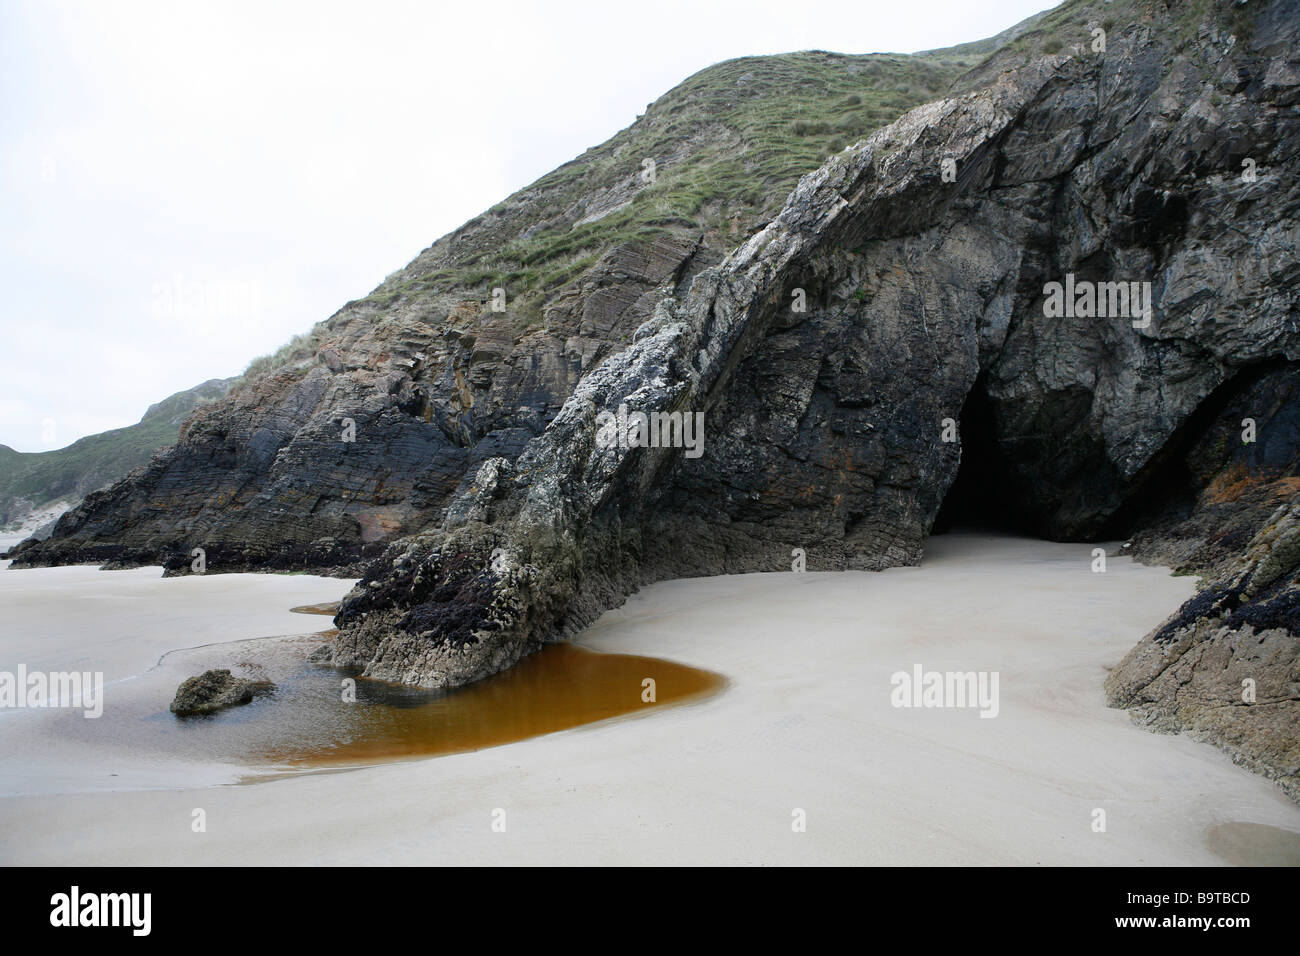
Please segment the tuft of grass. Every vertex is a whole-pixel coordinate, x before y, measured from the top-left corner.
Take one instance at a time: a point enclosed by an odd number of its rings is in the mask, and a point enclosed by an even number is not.
[[[261,356],[252,360],[243,372],[242,379],[250,380],[287,365],[305,361],[313,357],[320,345],[319,336],[317,330],[308,333],[295,335],[292,339],[272,354]]]
[[[845,55],[811,51],[777,56],[739,58],[701,70],[655,102],[627,129],[535,182],[437,243],[348,309],[408,310],[424,315],[444,315],[460,301],[485,298],[492,288],[505,287],[513,316],[539,321],[549,300],[576,281],[614,247],[672,238],[731,246],[738,231],[748,233],[776,212],[800,177],[843,148],[919,104],[944,95],[956,76],[971,64],[969,54],[947,58],[941,50],[917,57],[893,54]],[[320,343],[299,338],[274,354],[254,361],[246,374],[248,378],[306,358]],[[650,157],[657,163],[653,182],[641,179],[642,161]]]

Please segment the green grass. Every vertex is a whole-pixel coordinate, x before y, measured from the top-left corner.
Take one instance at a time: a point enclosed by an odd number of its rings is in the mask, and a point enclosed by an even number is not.
[[[132,469],[148,462],[155,451],[176,443],[180,419],[196,404],[210,400],[225,391],[225,384],[214,386],[206,384],[172,396],[157,405],[137,424],[85,437],[64,448],[46,452],[24,453],[0,445],[0,527],[20,518],[27,510],[19,505],[20,498],[30,502],[34,510],[63,499],[79,499],[89,492],[109,484]]]
[[[635,123],[511,197],[435,245],[343,312],[404,310],[437,324],[459,303],[476,300],[486,304],[494,287],[506,288],[510,312],[521,330],[540,322],[547,303],[582,278],[612,248],[668,238],[691,241],[700,237],[720,255],[775,215],[798,180],[834,154],[917,105],[944,95],[954,80],[981,57],[970,51],[947,57],[942,50],[915,56],[895,54],[844,55],[815,51],[776,56],[739,58],[701,70],[651,105]],[[250,364],[246,379],[307,358],[327,336],[337,316],[313,332]],[[639,180],[644,158],[656,159],[656,180],[650,184]],[[615,209],[593,222],[579,223],[591,206]]]
[[[313,357],[320,345],[319,333],[314,330],[308,333],[295,335],[289,342],[282,346],[274,353],[253,359],[246,368],[242,376],[245,379],[251,379],[289,364],[304,361]]]
[[[834,154],[920,104],[977,87],[1039,55],[1090,47],[1093,27],[1106,24],[1108,35],[1136,26],[1170,35],[1195,34],[1212,0],[1191,0],[1171,13],[1161,0],[1069,0],[993,38],[924,53],[846,55],[816,51],[729,60],[698,72],[653,103],[632,125],[533,183],[427,249],[415,260],[313,332],[315,339],[294,343],[249,367],[248,376],[307,358],[337,323],[345,324],[358,312],[369,318],[394,309],[438,327],[453,309],[468,301],[486,304],[494,287],[507,289],[509,321],[522,331],[540,322],[549,303],[576,283],[612,248],[667,238],[702,242],[716,259],[775,216],[799,178]],[[656,181],[644,184],[638,177],[645,157],[656,160]],[[1223,18],[1244,24],[1254,13],[1224,13]],[[594,222],[581,222],[593,207],[608,211]]]
[[[1248,41],[1259,4],[1228,8],[1214,0],[1188,0],[1171,8],[1159,0],[1069,0],[995,37],[924,53],[847,55],[816,51],[729,60],[698,72],[653,103],[632,125],[548,174],[438,242],[367,295],[273,353],[253,360],[242,377],[244,383],[291,365],[301,375],[335,328],[353,321],[383,322],[391,310],[417,316],[436,329],[454,308],[470,300],[486,304],[494,287],[506,288],[509,305],[506,321],[521,332],[540,324],[551,300],[578,284],[611,249],[669,238],[703,242],[709,254],[719,258],[776,214],[799,179],[834,154],[920,104],[973,88],[1042,54],[1090,46],[1092,26],[1101,25],[1110,37],[1137,25],[1188,49],[1192,62],[1200,27],[1211,14],[1239,43]],[[60,451],[24,455],[0,445],[0,522],[7,521],[19,496],[39,506],[64,497],[77,497],[147,461],[152,452],[175,441],[177,426],[166,416],[84,439]],[[579,224],[585,204],[615,209],[593,222]],[[656,181],[639,182],[642,159],[656,159]]]

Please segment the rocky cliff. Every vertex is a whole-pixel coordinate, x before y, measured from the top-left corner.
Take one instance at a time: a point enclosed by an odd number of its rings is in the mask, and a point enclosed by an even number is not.
[[[1111,673],[1105,685],[1110,704],[1128,708],[1139,723],[1164,732],[1184,731],[1225,748],[1237,762],[1276,779],[1283,790],[1300,802],[1300,617],[1300,498],[1292,497],[1271,514],[1250,541],[1244,553],[1157,630],[1146,636]]]
[[[942,92],[981,57],[980,51],[934,52],[912,57],[889,55],[846,56],[819,52],[733,60],[701,72],[651,105],[632,126],[439,240],[363,299],[355,301],[277,354],[257,361],[229,400],[206,407],[186,423],[176,447],[141,474],[89,500],[59,527],[55,543],[22,552],[22,564],[92,560],[120,566],[161,561],[170,569],[186,569],[192,547],[202,546],[211,571],[282,567],[355,568],[393,540],[436,524],[466,475],[493,457],[514,458],[554,417],[581,377],[627,343],[667,288],[683,287],[777,212],[797,180],[833,152]]]
[[[45,452],[22,453],[0,445],[0,526],[16,524],[56,502],[75,503],[91,492],[107,487],[134,469],[147,463],[153,454],[174,444],[183,419],[197,406],[223,397],[235,383],[235,379],[214,379],[173,395],[149,407],[138,423],[83,438],[64,448]]]
[[[795,548],[813,569],[878,568],[917,562],[934,524],[994,518],[1056,539],[1093,540],[1132,533],[1136,555],[1234,569],[1224,600],[1190,605],[1111,676],[1112,701],[1141,708],[1172,729],[1199,720],[1204,734],[1261,768],[1294,775],[1272,740],[1297,738],[1295,710],[1277,706],[1264,724],[1227,699],[1221,682],[1160,683],[1170,659],[1195,676],[1265,626],[1269,651],[1242,657],[1271,705],[1296,699],[1295,634],[1279,581],[1291,581],[1290,534],[1282,511],[1298,489],[1297,160],[1300,155],[1300,2],[1068,2],[986,48],[905,58],[798,57],[724,63],[653,104],[635,127],[440,241],[371,295],[319,326],[300,354],[189,421],[175,452],[64,517],[50,542],[23,546],[16,563],[161,560],[178,569],[189,546],[207,547],[209,568],[365,565],[364,579],[343,604],[331,659],[378,677],[443,687],[474,680],[583,625],[642,583],[663,577],[788,568]],[[781,137],[835,136],[824,105],[867,114],[862,93],[883,83],[927,100],[784,187],[803,156],[761,140],[767,118],[782,116]],[[640,413],[656,424],[704,420],[702,449],[656,446],[610,424]],[[1218,512],[1232,517],[1225,535],[1212,528]]]

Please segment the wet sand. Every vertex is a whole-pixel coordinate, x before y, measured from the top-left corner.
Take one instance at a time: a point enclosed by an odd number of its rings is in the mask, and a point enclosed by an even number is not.
[[[933,541],[924,566],[875,574],[766,574],[667,582],[647,588],[578,637],[585,649],[663,658],[725,675],[727,690],[635,719],[620,717],[469,753],[394,762],[344,772],[295,775],[252,786],[216,786],[249,766],[196,764],[185,771],[186,784],[152,790],[138,773],[114,792],[31,792],[0,798],[0,861],[53,863],[710,863],[1189,864],[1289,862],[1258,827],[1300,835],[1300,807],[1214,749],[1186,738],[1151,735],[1103,704],[1104,670],[1191,593],[1193,581],[1115,558],[1106,574],[1090,573],[1091,547],[952,534]],[[995,720],[968,709],[899,708],[890,703],[891,675],[919,663],[927,669],[1000,672],[1000,706]],[[200,592],[219,578],[207,578],[167,627],[188,631],[238,608]],[[25,608],[56,633],[66,627],[56,607],[33,596]],[[75,641],[88,657],[127,653],[114,639]],[[335,591],[282,600],[280,608],[337,600],[347,583],[334,581]],[[43,572],[0,572],[0,612],[14,620],[6,578]],[[0,755],[15,742],[8,713],[0,718]],[[206,810],[207,832],[190,831],[192,809]],[[63,745],[62,759],[109,748]],[[155,621],[136,640],[167,642]],[[177,773],[169,757],[159,759],[154,779]],[[59,752],[60,744],[47,738],[20,742]],[[10,641],[0,640],[0,666],[12,658]],[[1093,831],[1098,808],[1106,812],[1106,831]],[[791,829],[799,810],[808,820],[805,833]],[[138,755],[117,752],[118,773]]]
[[[409,687],[361,678],[357,669],[340,669],[308,661],[334,630],[280,637],[211,642],[169,650],[141,672],[124,676],[115,669],[105,692],[104,717],[87,720],[79,709],[10,712],[0,730],[0,794],[168,787],[196,783],[249,783],[324,768],[340,768],[478,750],[565,730],[622,715],[644,714],[719,691],[726,683],[718,674],[640,655],[598,653],[569,644],[549,646],[508,671],[454,692]],[[248,576],[204,586],[195,579],[160,580],[152,570],[147,577],[131,571],[123,581],[125,593],[137,592],[134,607],[162,606],[189,596],[195,615],[209,603],[195,594],[222,596],[232,588],[250,592],[253,606],[282,593],[300,593],[303,577]],[[181,680],[212,668],[229,668],[234,675],[275,685],[250,703],[213,714],[179,719],[168,711],[170,700]],[[88,574],[89,569],[44,569],[44,573],[11,572],[0,585],[24,580],[48,587],[57,581],[60,595],[79,588],[86,607],[66,605],[61,612],[65,637],[82,629],[84,615],[104,613],[129,630],[133,618],[101,584],[117,582],[116,572]],[[0,669],[73,669],[70,663],[57,668],[20,640],[0,643]],[[277,615],[275,620],[313,629],[338,610],[338,601],[295,606],[290,611],[310,618]],[[312,578],[309,589],[347,590],[350,582]],[[79,659],[84,650],[74,643],[70,660]]]
[[[291,613],[289,607],[338,599],[351,586],[349,581],[316,576],[236,574],[162,578],[159,567],[105,572],[91,566],[11,570],[0,560],[0,670],[13,672],[20,663],[32,671],[98,671],[104,674],[104,714],[88,720],[77,709],[0,710],[0,794],[41,794],[65,791],[112,790],[231,783],[247,772],[239,750],[193,749],[184,738],[184,725],[166,710],[180,681],[210,667],[232,667],[254,677],[258,668],[283,657],[303,657],[321,643],[318,636],[267,642],[267,635],[300,635],[328,622]],[[265,661],[250,661],[254,648]],[[4,822],[4,804],[0,801],[0,827]]]
[[[295,613],[321,615],[332,617],[336,615],[340,609],[341,602],[332,602],[308,605],[304,605],[292,608],[291,611]]]
[[[1300,867],[1300,833],[1263,824],[1236,822],[1230,822],[1211,827],[1207,832],[1207,844],[1211,850],[1228,862],[1237,865]]]
[[[337,671],[326,678],[332,693],[328,703],[314,708],[311,735],[285,735],[270,746],[250,754],[250,758],[283,768],[337,767],[467,752],[521,741],[624,715],[650,715],[654,710],[718,693],[726,683],[720,675],[674,662],[638,655],[599,653],[568,644],[548,646],[506,672],[452,692],[436,692],[360,679],[354,681],[355,702],[339,702]]]

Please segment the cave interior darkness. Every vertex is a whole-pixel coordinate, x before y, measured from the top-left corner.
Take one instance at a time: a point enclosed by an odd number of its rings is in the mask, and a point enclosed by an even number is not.
[[[944,498],[931,532],[938,535],[957,529],[1020,534],[1039,537],[1023,509],[1018,507],[1012,489],[1011,471],[995,437],[993,412],[981,375],[969,392],[960,414],[958,428],[961,444],[961,459],[957,475]]]
[[[1240,367],[1210,393],[1168,437],[1163,446],[1126,486],[1110,517],[1089,534],[1062,540],[1116,540],[1130,537],[1136,530],[1158,521],[1190,516],[1210,473],[1194,474],[1187,457],[1208,437],[1234,435],[1243,415],[1260,414],[1260,429],[1268,428],[1272,440],[1248,445],[1228,443],[1228,457],[1219,468],[1233,461],[1253,470],[1279,474],[1296,473],[1300,459],[1300,409],[1297,365],[1283,360],[1269,360]],[[1024,468],[1014,469],[997,441],[993,408],[982,373],[968,394],[958,424],[962,454],[958,472],[941,505],[931,533],[940,535],[954,529],[998,532],[1041,538],[1049,536],[1027,502]]]

